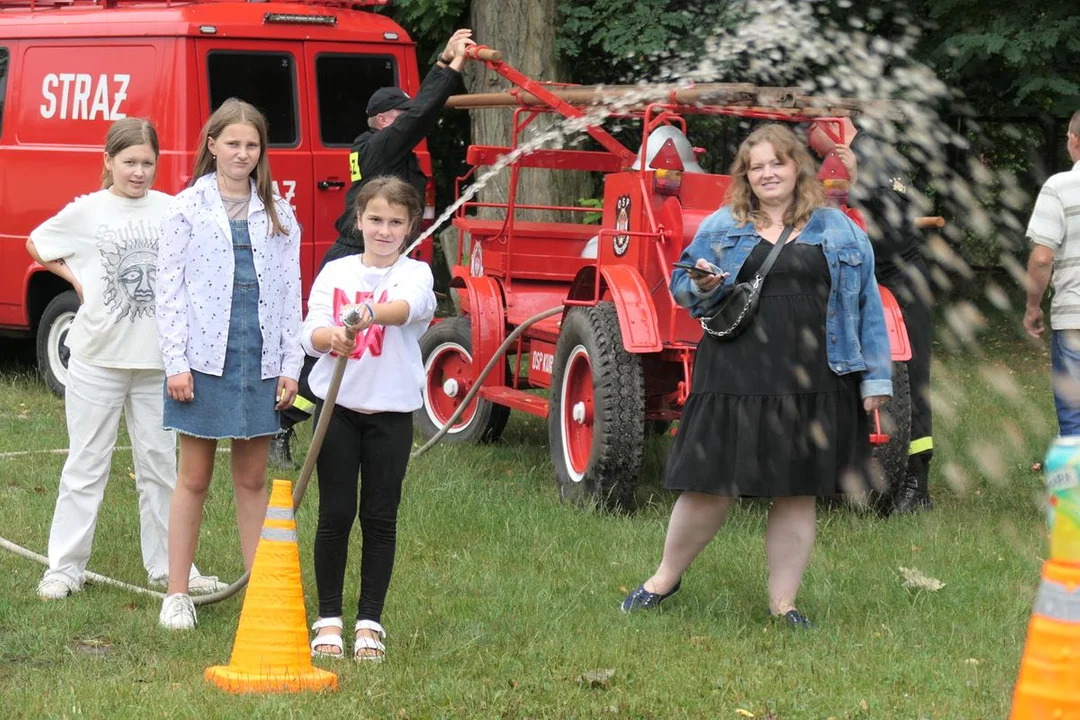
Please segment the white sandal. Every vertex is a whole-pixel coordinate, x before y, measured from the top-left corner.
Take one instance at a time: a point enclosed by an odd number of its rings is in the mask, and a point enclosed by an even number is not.
[[[379,623],[369,620],[358,620],[355,626],[354,633],[363,630],[370,630],[376,632],[380,639],[374,639],[366,635],[361,637],[355,637],[354,651],[353,656],[355,661],[362,662],[382,662],[386,656],[386,647],[380,640],[386,638],[386,633],[384,629]],[[360,654],[364,650],[375,650],[379,654]]]
[[[313,624],[311,629],[317,633],[320,629],[328,627],[336,627],[339,631],[337,635],[329,634],[322,635],[318,634],[311,640],[311,657],[325,657],[339,659],[344,658],[344,645],[341,632],[343,628],[343,622],[341,617],[332,617],[330,618],[320,618]],[[330,646],[336,648],[338,652],[330,652],[316,649],[323,646]]]

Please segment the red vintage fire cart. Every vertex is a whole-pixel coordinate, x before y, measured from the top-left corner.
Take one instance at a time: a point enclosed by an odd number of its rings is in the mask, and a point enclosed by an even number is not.
[[[859,104],[853,101],[827,107],[793,89],[719,83],[669,91],[641,100],[635,98],[649,91],[639,87],[591,88],[555,86],[533,81],[489,52],[485,64],[514,84],[510,93],[452,97],[447,106],[513,108],[513,133],[510,147],[470,146],[466,154],[470,170],[456,182],[458,195],[486,169],[511,157],[507,203],[464,202],[453,219],[460,236],[459,262],[453,266],[451,286],[458,290],[461,315],[434,324],[421,341],[428,381],[417,422],[428,439],[445,427],[472,387],[481,387],[445,437],[452,442],[491,442],[501,435],[512,409],[547,418],[551,456],[560,493],[564,499],[597,501],[610,508],[631,506],[640,471],[647,430],[666,427],[679,416],[690,390],[695,349],[703,334],[700,325],[669,293],[670,270],[702,221],[720,206],[731,178],[702,171],[685,133],[688,114],[725,115],[799,123],[816,121],[841,141]],[[547,210],[583,214],[596,208],[531,206],[517,196],[520,173],[531,167],[604,174],[602,224],[522,221],[519,211]],[[882,287],[895,370],[896,396],[882,415],[889,438],[878,436],[887,471],[874,501],[886,506],[906,463],[911,408],[904,364],[911,353],[898,305],[892,295]],[[587,120],[585,130],[602,150],[537,148],[518,154],[524,129],[544,112]],[[641,153],[629,149],[603,127],[604,116],[641,123]],[[821,175],[843,204],[847,174],[836,158],[826,158]],[[480,376],[510,333],[527,324],[494,371]],[[495,211],[496,217],[479,217],[480,207]],[[537,316],[554,308],[562,310],[536,321]]]

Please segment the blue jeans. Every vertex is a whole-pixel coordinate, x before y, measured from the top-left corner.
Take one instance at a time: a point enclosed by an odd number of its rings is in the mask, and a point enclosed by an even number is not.
[[[1052,332],[1051,357],[1054,395],[1059,427],[1059,435],[1063,436],[1080,435],[1080,330],[1056,330]]]

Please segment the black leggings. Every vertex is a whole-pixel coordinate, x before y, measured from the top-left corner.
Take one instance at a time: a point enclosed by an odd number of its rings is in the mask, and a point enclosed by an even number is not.
[[[363,414],[335,406],[317,463],[319,495],[319,515],[314,547],[314,556],[320,618],[342,616],[342,599],[350,533],[358,506],[358,478],[359,474],[359,517],[362,535],[361,582],[357,619],[379,622],[392,573],[395,553],[397,512],[412,445],[412,414],[393,412]],[[323,408],[321,400],[315,411],[316,422]]]

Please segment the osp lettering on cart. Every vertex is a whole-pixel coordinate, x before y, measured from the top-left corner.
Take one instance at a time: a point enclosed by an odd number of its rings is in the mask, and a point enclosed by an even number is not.
[[[113,121],[127,117],[120,107],[128,97],[127,92],[131,76],[126,74],[47,73],[42,81],[42,96],[44,100],[40,107],[41,116],[46,119],[97,120]]]
[[[532,370],[548,374],[552,372],[554,356],[550,353],[534,350],[532,353],[531,364]]]

